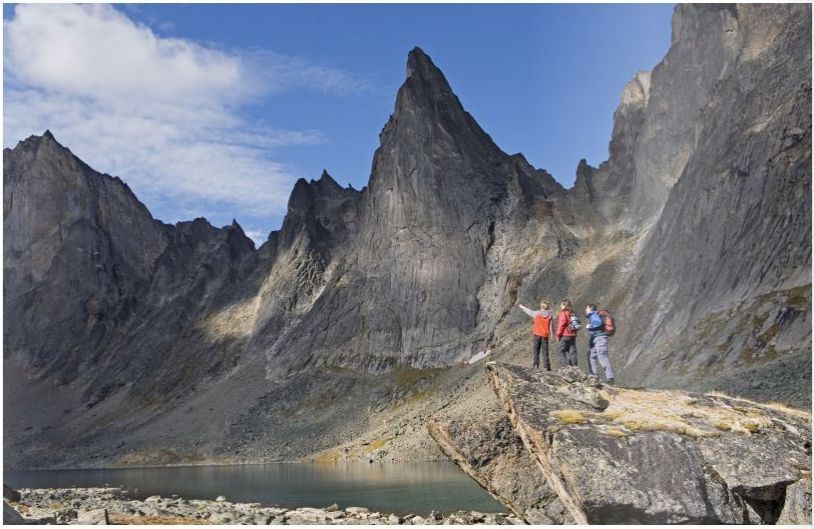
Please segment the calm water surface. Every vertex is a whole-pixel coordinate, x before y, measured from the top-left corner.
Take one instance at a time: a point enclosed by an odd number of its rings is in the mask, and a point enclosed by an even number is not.
[[[213,499],[222,494],[231,502],[259,502],[267,506],[298,507],[302,506],[323,507],[336,503],[341,507],[361,506],[382,512],[393,512],[401,515],[412,513],[425,515],[431,510],[447,513],[458,510],[475,510],[483,512],[506,512],[505,508],[453,464],[446,462],[396,463],[281,464],[111,469],[27,471],[5,470],[2,481],[16,488],[41,488],[119,486],[128,489],[131,499],[143,499],[152,495],[168,496],[175,494],[187,499]]]

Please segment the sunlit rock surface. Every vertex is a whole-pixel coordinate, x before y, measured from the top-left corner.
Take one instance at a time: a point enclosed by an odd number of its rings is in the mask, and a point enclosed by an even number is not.
[[[466,472],[522,518],[539,517],[536,505],[520,496],[529,490],[552,491],[569,516],[578,523],[602,524],[651,523],[810,523],[811,423],[809,413],[774,405],[765,405],[717,394],[702,395],[675,391],[636,390],[604,385],[574,367],[548,373],[492,362],[485,368],[505,416],[475,414],[458,418],[455,427],[430,425],[443,449]],[[497,465],[507,469],[523,468],[507,476],[488,469]],[[511,441],[516,434],[522,441],[523,449]],[[507,496],[507,479],[514,481]],[[509,418],[513,431],[503,422]]]

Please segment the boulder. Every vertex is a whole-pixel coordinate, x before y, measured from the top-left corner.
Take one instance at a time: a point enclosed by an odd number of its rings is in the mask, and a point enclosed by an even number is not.
[[[108,513],[106,509],[96,509],[78,513],[77,524],[86,525],[109,525]]]
[[[56,521],[56,523],[62,525],[69,524],[74,521],[78,519],[78,512],[74,509],[70,508],[67,508],[56,511],[54,514]]]
[[[344,518],[345,518],[346,515],[344,511],[328,511],[324,514],[326,518],[332,520],[338,520]]]
[[[534,490],[553,495],[569,516],[561,520],[585,524],[670,523],[775,523],[782,519],[796,524],[810,520],[811,414],[776,405],[767,405],[717,394],[704,395],[675,391],[637,390],[601,385],[597,379],[571,367],[555,372],[542,372],[505,364],[490,363],[486,367],[489,379],[513,430],[498,416],[481,414],[460,425],[436,422],[429,428],[444,451],[464,470],[525,521],[541,515],[539,506],[529,501]],[[516,481],[513,492],[507,480],[507,473]],[[511,439],[514,431],[521,441],[523,449]]]

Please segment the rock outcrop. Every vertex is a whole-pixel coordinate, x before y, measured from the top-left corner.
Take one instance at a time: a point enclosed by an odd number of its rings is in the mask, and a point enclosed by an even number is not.
[[[741,5],[718,8],[692,5],[678,7],[674,17],[675,45],[652,77],[649,106],[660,104],[652,92],[662,86],[658,76],[691,60],[673,56],[699,46],[706,51],[691,62],[699,68],[713,68],[718,72],[696,90],[675,86],[690,98],[705,94],[691,133],[693,148],[680,158],[686,161],[640,254],[637,270],[622,312],[623,320],[636,321],[619,339],[629,351],[626,367],[639,375],[637,383],[652,384],[682,373],[676,387],[722,388],[739,393],[810,406],[810,399],[790,395],[810,395],[811,347],[810,285],[811,273],[811,47],[799,45],[811,37],[810,8],[799,5],[769,6]],[[662,103],[671,113],[681,99],[673,94]],[[720,30],[703,29],[708,24],[720,25]],[[783,386],[795,389],[780,397]],[[669,141],[671,146],[682,145],[682,141]]]
[[[536,466],[535,460],[524,447],[520,438],[515,432],[505,412],[498,410],[491,410],[479,416],[479,421],[429,421],[428,426],[430,433],[445,453],[470,476],[515,514],[529,524],[551,524],[574,523],[572,518]]]
[[[570,366],[555,372],[542,372],[505,364],[489,363],[486,369],[498,400],[525,447],[519,450],[501,418],[477,416],[460,417],[454,430],[430,426],[441,446],[461,468],[521,517],[538,516],[534,503],[520,503],[500,492],[506,487],[504,476],[471,465],[481,453],[504,468],[524,468],[524,472],[513,473],[514,491],[541,490],[553,492],[572,520],[582,524],[671,523],[803,523],[810,524],[811,419],[807,412],[757,403],[718,394],[696,394],[674,391],[635,390],[601,384],[596,378]],[[463,431],[479,433],[475,435],[459,435]],[[536,465],[529,468],[529,457]]]

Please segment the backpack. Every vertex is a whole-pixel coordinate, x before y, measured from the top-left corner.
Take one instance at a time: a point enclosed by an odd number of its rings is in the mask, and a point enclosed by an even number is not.
[[[570,316],[569,327],[571,330],[575,331],[579,331],[582,327],[581,323],[575,313],[571,312]]]
[[[604,333],[608,336],[614,335],[616,329],[614,317],[605,309],[601,309],[599,312],[599,315],[603,321]]]

